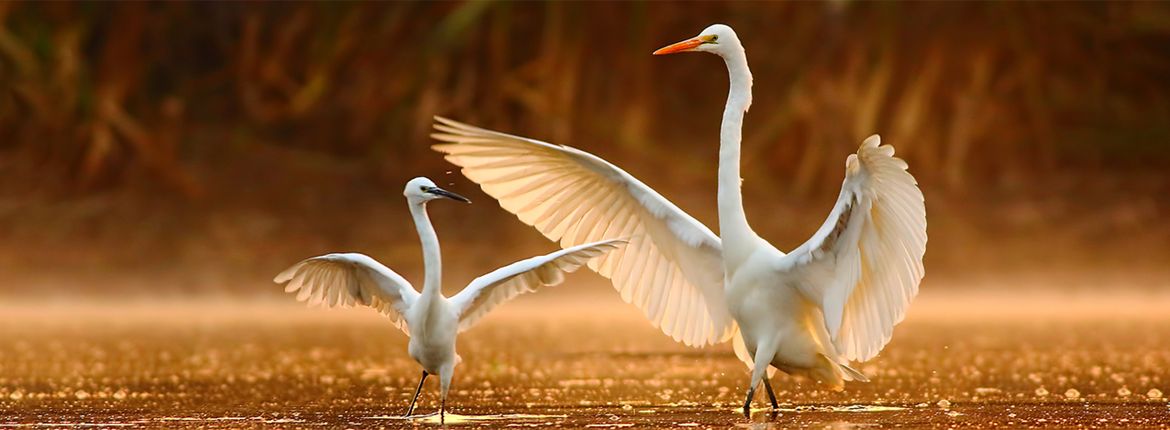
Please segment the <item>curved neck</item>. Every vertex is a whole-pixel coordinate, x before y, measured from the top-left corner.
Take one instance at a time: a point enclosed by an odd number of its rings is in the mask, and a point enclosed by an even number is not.
[[[718,205],[720,232],[726,262],[737,260],[734,255],[729,255],[729,250],[733,253],[737,250],[751,250],[747,245],[757,236],[748,224],[744,210],[741,188],[740,158],[743,118],[751,103],[752,76],[748,66],[745,53],[740,49],[724,56],[730,79],[729,93],[721,124],[718,177]]]
[[[413,203],[409,204],[411,214],[417,229],[421,244],[425,269],[425,274],[422,295],[432,297],[441,293],[441,254],[439,242],[426,210],[425,203]]]

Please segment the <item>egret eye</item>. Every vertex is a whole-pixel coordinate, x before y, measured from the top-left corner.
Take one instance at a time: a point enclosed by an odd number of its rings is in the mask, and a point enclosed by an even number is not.
[[[716,43],[718,39],[718,35],[711,35],[707,43]]]
[[[427,187],[425,186],[421,186],[419,187],[420,191],[426,192],[427,191]]]

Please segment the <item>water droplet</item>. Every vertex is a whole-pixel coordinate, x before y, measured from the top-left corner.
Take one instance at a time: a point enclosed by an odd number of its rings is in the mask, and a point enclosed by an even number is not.
[[[937,406],[941,408],[948,408],[951,406],[951,402],[948,400],[944,399],[937,401]]]
[[[1122,387],[1117,390],[1117,395],[1122,397],[1126,397],[1132,394],[1130,390],[1126,387]]]
[[[1044,387],[1040,387],[1035,390],[1035,395],[1038,396],[1043,397],[1048,395],[1049,393]]]
[[[80,400],[84,400],[89,398],[91,396],[90,395],[87,391],[78,389],[74,393],[74,397],[75,397]]]
[[[1077,389],[1069,388],[1064,394],[1066,398],[1071,399],[1076,399],[1080,397],[1080,393]]]
[[[1163,394],[1161,391],[1156,388],[1151,388],[1147,393],[1147,397],[1151,399],[1158,399],[1162,398]]]

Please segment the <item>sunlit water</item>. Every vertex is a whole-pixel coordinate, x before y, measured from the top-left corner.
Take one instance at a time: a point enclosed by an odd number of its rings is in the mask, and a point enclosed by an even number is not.
[[[761,392],[750,421],[740,414],[748,374],[726,346],[694,350],[675,344],[650,327],[628,306],[610,301],[521,299],[460,338],[459,351],[465,361],[457,369],[445,421],[451,427],[710,428],[1022,427],[1170,427],[1170,302],[1138,296],[1127,300],[1062,302],[1047,296],[1007,305],[996,297],[921,299],[880,358],[858,366],[873,382],[849,384],[844,392],[829,392],[810,382],[779,375],[773,380],[782,404],[773,414]],[[0,306],[0,428],[246,428],[267,427],[371,428],[437,425],[437,378],[429,379],[415,417],[402,417],[421,371],[405,352],[406,337],[366,310],[324,311],[281,302],[243,303],[201,301],[197,303],[48,305],[29,302]]]

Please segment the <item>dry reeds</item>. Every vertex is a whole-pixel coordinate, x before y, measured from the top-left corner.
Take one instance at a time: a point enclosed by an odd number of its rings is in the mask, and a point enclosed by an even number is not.
[[[0,120],[5,148],[24,150],[84,190],[117,184],[121,170],[142,167],[184,195],[199,196],[204,190],[183,160],[193,146],[214,154],[216,145],[274,144],[388,164],[407,157],[437,167],[436,157],[424,157],[431,114],[442,114],[560,142],[590,146],[624,164],[655,162],[678,153],[711,154],[724,85],[719,66],[650,58],[649,51],[719,20],[736,26],[745,42],[757,79],[757,96],[747,131],[748,168],[799,195],[836,184],[843,155],[870,133],[880,133],[914,164],[918,177],[961,190],[975,181],[1034,175],[1071,162],[1103,168],[1167,162],[1170,126],[1170,7],[1156,2],[1064,3],[877,3],[720,4],[468,3],[298,3],[292,4],[224,3],[0,3]],[[677,160],[662,176],[680,183],[705,180],[708,169]]]

